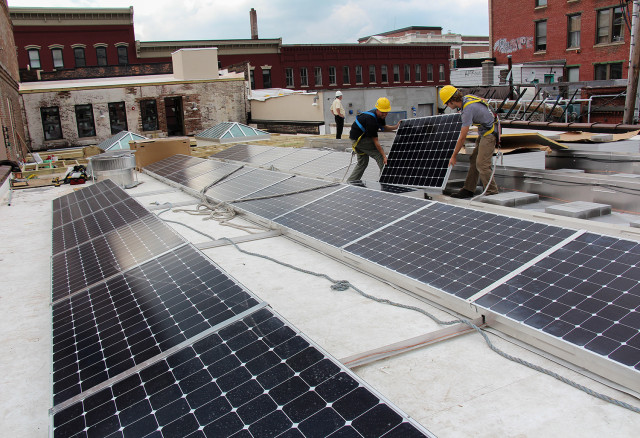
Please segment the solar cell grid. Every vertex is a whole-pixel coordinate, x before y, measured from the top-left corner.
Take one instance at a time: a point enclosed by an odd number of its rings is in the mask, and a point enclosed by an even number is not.
[[[184,246],[55,305],[53,309],[54,403],[58,404],[111,378],[165,351],[258,304],[256,298],[240,286],[194,248]]]
[[[218,161],[210,160],[205,160],[198,164],[177,171],[169,175],[168,179],[181,184],[191,179],[207,173],[217,169],[225,167],[226,164]]]
[[[54,436],[72,436],[85,431],[89,436],[119,433],[125,436],[145,436],[154,432],[166,436],[193,436],[224,437],[228,436],[281,437],[341,436],[353,432],[360,436],[402,436],[406,438],[426,436],[421,430],[364,386],[339,364],[325,355],[267,309],[263,309],[209,336],[105,389],[54,414]]]
[[[250,158],[275,148],[271,146],[240,144],[239,144],[217,153],[212,157],[216,158],[237,161],[249,162]]]
[[[181,164],[185,164],[193,157],[181,154],[177,154],[150,164],[144,167],[146,171],[154,173],[161,176],[165,176],[170,173],[173,173],[169,170],[176,168],[176,170],[181,168]]]
[[[159,255],[184,243],[181,237],[154,215],[148,215],[134,222],[61,253],[54,255],[52,261],[52,301],[56,301],[100,281]]]
[[[332,245],[340,247],[373,231],[426,205],[424,200],[403,197],[352,186],[348,186],[343,189],[286,214],[274,219],[276,223]]]
[[[640,371],[640,243],[590,233],[586,233],[545,258],[512,279],[475,301],[479,305],[563,340]]]
[[[383,170],[380,181],[385,183],[423,187],[444,188],[449,174],[449,161],[455,146],[461,127],[461,115],[453,114],[434,116],[404,120],[398,130],[388,157],[388,161]]]
[[[189,156],[180,156],[181,158],[172,162],[168,163],[157,172],[156,173],[162,176],[167,177],[175,173],[199,164],[205,160],[204,158],[193,157]]]
[[[269,220],[286,213],[294,209],[335,191],[341,188],[338,184],[333,186],[290,195],[266,199],[235,203],[233,204],[235,208],[252,213]],[[266,196],[271,196],[296,192],[302,190],[325,186],[328,182],[300,177],[293,177],[278,183],[249,195],[250,198],[256,198]]]
[[[437,203],[344,248],[349,252],[461,298],[466,299],[504,277],[573,234],[571,230],[463,208]]]
[[[270,163],[275,160],[289,155],[294,153],[298,150],[297,148],[283,147],[273,147],[257,155],[253,156],[248,159],[242,161],[250,163],[257,166],[262,166]]]
[[[272,184],[291,178],[291,176],[286,174],[270,171],[258,169],[253,169],[249,171],[241,174],[238,172],[228,179],[224,180],[210,188],[206,192],[207,197],[213,198],[217,201],[229,201],[239,199],[252,194]]]

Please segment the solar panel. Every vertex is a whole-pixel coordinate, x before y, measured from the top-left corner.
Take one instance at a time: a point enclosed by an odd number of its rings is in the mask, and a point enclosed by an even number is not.
[[[328,356],[267,309],[262,309],[163,359],[132,374],[128,377],[55,413],[53,418],[54,436],[74,436],[81,433],[90,436],[124,436],[141,437],[154,434],[158,436],[261,437],[303,437],[356,436],[364,437],[397,436],[408,438],[426,436],[428,432],[381,398],[343,366]]]
[[[353,159],[349,158],[351,155],[351,153],[343,152],[349,159],[351,164],[348,169],[346,168],[340,169],[327,175],[330,178],[336,178],[341,180],[339,181],[345,181],[353,171],[357,163],[357,159],[355,155],[353,155]],[[373,181],[378,181],[380,177],[380,170],[375,161],[376,160],[370,159],[367,167],[362,177],[362,180]]]
[[[416,210],[425,206],[424,200],[403,197],[347,185],[344,189],[340,190],[291,212],[274,219],[276,223],[329,244],[340,247]]]
[[[178,246],[184,244],[184,240],[170,228],[154,215],[149,215],[66,251],[52,256],[52,302],[58,300],[146,261]]]
[[[244,173],[236,173],[230,178],[220,182],[206,191],[206,195],[218,201],[227,201],[236,200],[252,194],[268,186],[292,177],[291,175],[270,171],[258,169],[253,169]]]
[[[332,153],[328,151],[314,149],[298,149],[292,153],[267,163],[266,164],[278,170],[287,171],[316,159]]]
[[[53,362],[54,404],[58,404],[111,378],[259,304],[258,300],[199,252],[190,246],[184,246],[61,302],[53,306]]]
[[[399,186],[388,184],[381,183],[370,181],[354,181],[349,183],[350,185],[354,185],[359,187],[363,187],[375,190],[391,193],[401,194],[420,193],[424,193],[413,188],[403,186]]]
[[[640,371],[640,243],[590,233],[586,233],[475,301],[479,305],[548,334]]]
[[[182,185],[187,181],[207,173],[227,166],[227,164],[222,162],[211,160],[205,160],[197,164],[172,173],[167,178]]]
[[[201,175],[179,183],[180,184],[186,187],[199,192],[206,187],[224,177],[232,178],[241,174],[253,170],[249,168],[243,168],[243,166],[229,163],[222,163],[222,166]]]
[[[252,213],[269,220],[286,213],[292,210],[322,197],[339,189],[340,185],[334,185],[326,188],[328,182],[302,177],[293,177],[251,194],[248,198],[257,198],[267,196],[272,196],[296,192],[302,190],[323,187],[318,189],[290,195],[266,199],[234,203],[233,207],[243,211]]]
[[[144,168],[146,171],[154,173],[161,176],[165,176],[182,169],[199,163],[204,159],[181,154],[176,154],[148,165]]]
[[[391,184],[444,189],[450,172],[449,162],[462,126],[460,113],[435,116],[404,120],[398,130],[388,157],[388,161],[384,168],[379,181]]]
[[[239,144],[232,147],[217,153],[211,157],[219,159],[248,162],[251,157],[258,155],[274,148],[273,146]]]
[[[52,253],[55,254],[83,243],[93,238],[97,237],[128,223],[131,223],[141,218],[152,214],[135,200],[129,197],[129,198],[74,221],[69,222],[59,227],[53,229]]]
[[[252,164],[258,166],[264,166],[278,159],[289,155],[294,153],[300,149],[289,147],[272,147],[272,148],[252,157],[244,161]]]
[[[439,203],[435,204],[386,227],[346,247],[345,250],[377,264],[390,269],[464,299],[468,298],[509,274],[575,233],[571,230],[513,218]]]
[[[293,168],[290,170],[297,173],[314,175],[323,177],[335,172],[342,170],[344,171],[349,164],[350,157],[348,153],[340,152],[330,152],[330,153],[302,165]]]

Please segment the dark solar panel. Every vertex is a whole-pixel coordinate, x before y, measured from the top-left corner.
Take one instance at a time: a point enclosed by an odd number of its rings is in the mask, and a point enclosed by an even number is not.
[[[109,180],[105,180],[88,186],[69,195],[59,198],[58,208],[53,210],[53,227],[55,228],[71,221],[80,219],[96,211],[107,207],[113,204],[130,198],[122,189]]]
[[[292,177],[291,175],[259,169],[254,169],[248,172],[240,174],[239,172],[235,174],[231,177],[215,185],[206,191],[206,195],[218,201],[227,201],[236,200],[252,194],[266,187]]]
[[[178,171],[174,172],[168,176],[168,180],[169,179],[180,184],[184,184],[187,181],[217,169],[224,168],[227,164],[219,161],[209,160],[205,160],[200,163],[193,166],[187,167]]]
[[[424,209],[346,247],[345,250],[378,264],[464,299],[468,298],[487,287],[574,234],[571,230],[444,204],[437,203]]]
[[[300,149],[288,147],[272,147],[272,148],[261,153],[257,155],[253,156],[248,159],[242,161],[258,166],[268,166],[272,162],[276,160],[284,157],[294,153]]]
[[[184,246],[55,305],[53,309],[53,360],[54,405],[62,402],[137,365],[226,320],[259,304],[255,297],[246,291],[202,254],[190,246]]]
[[[52,253],[55,254],[73,247],[113,230],[121,226],[151,214],[147,209],[142,206],[131,197],[121,202],[116,203],[111,206],[96,211],[77,220],[68,222],[61,226],[53,229]]]
[[[189,166],[197,164],[204,159],[181,154],[176,154],[143,167],[146,171],[154,173],[160,176],[166,176],[174,172]]]
[[[627,366],[640,370],[640,243],[588,233],[582,235],[492,291],[475,301],[479,305],[568,342],[579,346]]]
[[[417,193],[418,191],[413,188],[403,186],[399,186],[371,181],[354,181],[349,183],[350,185],[354,185],[359,187],[363,187],[384,192],[392,193],[403,194]]]
[[[52,261],[52,301],[56,301],[100,281],[159,255],[185,243],[181,237],[154,215],[149,215],[92,240],[53,256]]]
[[[332,245],[340,247],[420,208],[425,206],[425,200],[416,199],[389,194],[351,186],[345,188],[291,212],[274,219],[276,223]]]
[[[267,309],[262,309],[181,350],[82,400],[55,414],[53,420],[54,436],[110,436],[141,437],[145,436],[182,437],[317,437],[340,436],[379,437],[383,436],[409,438],[425,436],[427,432],[380,398],[339,363],[321,351]]]
[[[455,146],[461,127],[461,117],[458,113],[404,120],[398,130],[388,157],[388,161],[383,170],[380,181],[385,183],[434,188],[445,188],[449,173],[449,161]]]
[[[337,184],[330,187],[322,188],[301,193],[294,194],[266,199],[234,203],[233,206],[241,210],[252,213],[269,220],[286,213],[292,210],[322,197],[339,189],[341,187]],[[302,177],[293,177],[256,192],[250,195],[249,198],[255,198],[285,194],[313,188],[327,186],[328,182]]]

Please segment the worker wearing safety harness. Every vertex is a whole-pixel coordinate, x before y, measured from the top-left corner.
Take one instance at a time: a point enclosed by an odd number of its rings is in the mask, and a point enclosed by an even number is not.
[[[356,181],[361,179],[368,165],[369,157],[375,159],[381,171],[387,160],[386,155],[378,139],[378,131],[392,131],[398,128],[400,123],[393,125],[385,125],[385,119],[391,108],[389,99],[381,96],[377,101],[374,109],[359,114],[351,127],[349,138],[352,140],[352,149],[357,155],[357,164],[346,182]]]
[[[461,92],[451,85],[446,85],[439,91],[440,98],[445,105],[454,110],[461,110],[462,126],[455,148],[449,162],[450,166],[455,166],[458,153],[464,145],[471,124],[478,126],[479,135],[473,152],[470,157],[470,167],[463,188],[450,196],[456,198],[470,198],[474,196],[476,187],[479,179],[486,190],[486,195],[498,194],[498,186],[492,176],[492,159],[495,147],[498,141],[499,127],[497,118],[489,108],[486,102],[480,98],[472,95],[463,96]]]

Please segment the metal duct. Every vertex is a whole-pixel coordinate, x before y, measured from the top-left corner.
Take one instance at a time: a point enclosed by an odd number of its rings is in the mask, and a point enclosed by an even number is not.
[[[135,155],[131,152],[120,152],[112,154],[103,154],[91,157],[89,162],[93,178],[97,180],[103,180],[110,179],[115,183],[124,188],[130,188],[138,185],[137,177],[135,173]]]

